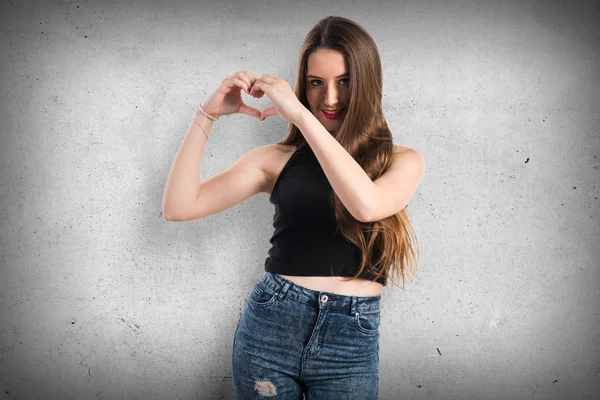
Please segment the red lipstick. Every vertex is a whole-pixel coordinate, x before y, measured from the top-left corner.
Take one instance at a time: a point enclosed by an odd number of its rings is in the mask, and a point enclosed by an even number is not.
[[[324,116],[329,119],[335,119],[342,115],[343,109],[341,109],[334,113],[328,112],[324,110],[322,110]]]

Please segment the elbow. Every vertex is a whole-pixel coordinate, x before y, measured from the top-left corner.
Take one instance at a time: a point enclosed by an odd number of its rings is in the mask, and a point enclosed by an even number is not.
[[[189,220],[181,216],[174,214],[167,214],[163,213],[163,217],[165,221],[173,222],[177,222],[186,221]]]
[[[175,213],[173,207],[168,207],[163,204],[162,211],[162,215],[165,221],[180,221],[182,220],[180,215],[177,214],[179,213]]]
[[[371,216],[369,211],[365,209],[365,210],[354,218],[361,222],[366,223],[371,222]]]
[[[174,222],[178,222],[189,221],[194,219],[190,214],[186,212],[182,212],[181,210],[188,210],[183,207],[172,208],[167,208],[163,207],[162,213],[163,217],[166,221]]]
[[[185,202],[173,200],[168,200],[163,197],[162,206],[162,212],[163,218],[167,221],[187,221],[191,220],[192,215],[194,212],[195,206],[195,202]]]
[[[361,216],[360,218],[355,218],[359,221],[363,223],[367,223],[372,222],[371,218],[367,216],[363,216],[365,215]]]
[[[361,211],[355,218],[359,221],[365,223],[372,222],[372,214],[373,216],[372,210],[376,209],[376,207],[373,203],[374,200],[367,204],[363,205],[362,209],[361,207]]]
[[[182,221],[181,211],[185,209],[182,204],[167,200],[166,198],[163,198],[162,205],[162,214],[163,218],[167,221]]]
[[[163,209],[162,214],[163,217],[165,221],[174,221],[175,219],[171,214],[171,213]]]
[[[167,205],[167,202],[165,198],[163,196],[162,205],[162,217],[167,221],[171,221],[173,220],[172,216],[172,212],[171,208]]]

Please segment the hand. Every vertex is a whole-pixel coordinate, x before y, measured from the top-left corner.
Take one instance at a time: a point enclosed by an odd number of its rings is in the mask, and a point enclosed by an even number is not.
[[[290,122],[295,123],[307,109],[299,100],[294,92],[288,82],[277,78],[269,74],[264,74],[259,78],[253,84],[249,94],[257,98],[261,98],[265,93],[275,106],[264,109],[260,116],[261,121],[265,119],[269,116],[273,116],[277,115]]]
[[[254,83],[257,80],[253,72],[243,70],[235,73],[225,78],[219,85],[207,98],[202,104],[202,108],[211,116],[218,117],[235,113],[240,113],[252,116],[262,120],[261,115],[261,111],[255,108],[249,106],[244,103],[241,97],[242,88],[248,94]]]

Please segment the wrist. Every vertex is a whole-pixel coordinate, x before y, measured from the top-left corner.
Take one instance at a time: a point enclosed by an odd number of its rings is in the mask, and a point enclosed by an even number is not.
[[[201,110],[198,109],[194,112],[193,119],[199,121],[197,122],[202,122],[206,121],[209,124],[216,122],[206,116]]]
[[[308,109],[304,108],[293,121],[291,121],[294,125],[300,128],[308,121],[309,121],[311,117],[314,118],[314,115]]]
[[[195,113],[192,119],[192,124],[200,128],[200,129],[206,138],[208,140],[209,136],[208,132],[211,130],[213,121],[211,120],[203,114],[199,113]]]
[[[201,103],[195,110],[195,114],[206,116],[209,119],[213,121],[217,120],[221,117],[216,110],[212,110],[211,108],[207,108],[204,104],[205,103]]]

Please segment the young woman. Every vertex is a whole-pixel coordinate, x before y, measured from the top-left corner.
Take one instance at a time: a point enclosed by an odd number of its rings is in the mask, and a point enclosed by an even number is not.
[[[404,280],[408,267],[416,276],[414,231],[404,211],[424,173],[425,164],[422,155],[414,149],[393,145],[393,139],[382,113],[382,72],[378,50],[371,36],[357,23],[342,17],[330,16],[318,22],[307,35],[300,51],[294,91],[287,82],[269,74],[258,76],[245,69],[225,78],[198,108],[169,174],[163,200],[163,212],[166,220],[179,221],[197,219],[228,209],[258,193],[267,193],[271,203],[275,205],[274,230],[264,272],[247,298],[236,331],[233,346],[233,381],[237,398],[326,399],[377,399],[378,393],[380,294],[393,272]],[[234,113],[242,113],[262,120],[277,115],[289,122],[288,136],[278,143],[252,149],[222,173],[198,184],[198,173],[203,150],[215,119]],[[258,99],[266,94],[274,105],[262,112],[245,104],[240,96],[242,91]]]

